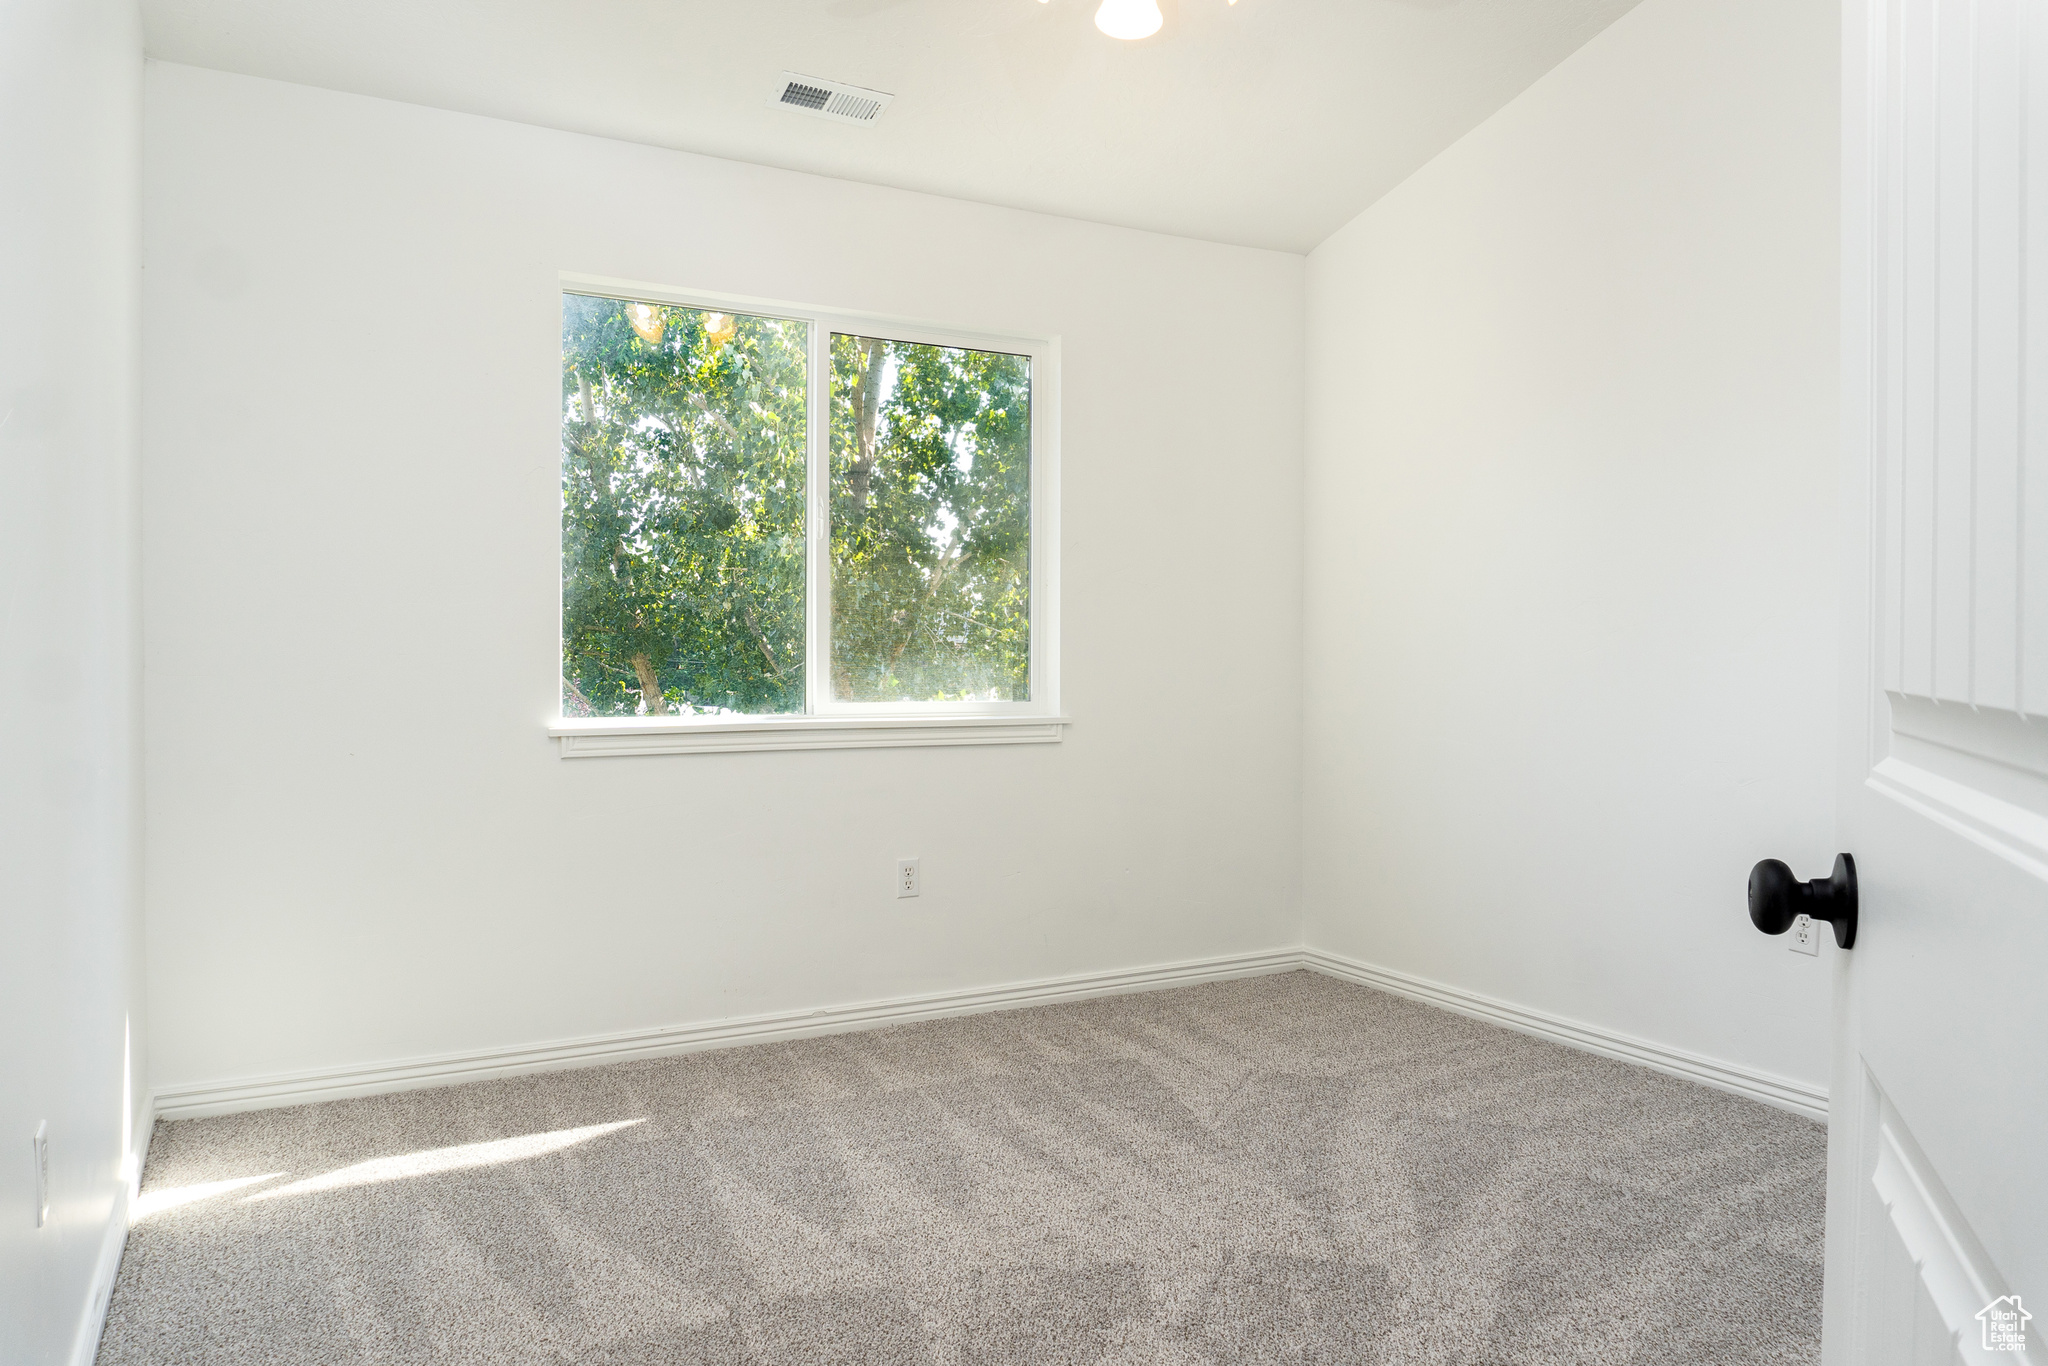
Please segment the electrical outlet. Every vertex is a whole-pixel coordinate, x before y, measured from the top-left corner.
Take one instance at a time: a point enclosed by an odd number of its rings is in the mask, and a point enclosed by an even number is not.
[[[1788,946],[1791,951],[1812,956],[1818,953],[1818,938],[1814,921],[1809,915],[1800,914],[1795,919],[1788,933],[1789,941]]]
[[[897,895],[898,899],[919,897],[921,888],[920,859],[908,858],[898,860],[897,871]]]
[[[49,1186],[48,1132],[47,1121],[40,1123],[33,1139],[33,1152],[35,1164],[35,1226],[41,1229],[48,1220],[50,1209]]]

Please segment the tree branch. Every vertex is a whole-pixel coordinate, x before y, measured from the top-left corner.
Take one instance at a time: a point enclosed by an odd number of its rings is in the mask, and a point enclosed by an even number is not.
[[[660,683],[649,656],[644,651],[635,653],[630,659],[637,676],[644,714],[651,716],[667,714],[667,707],[663,698]]]
[[[850,482],[855,516],[863,515],[867,505],[870,481],[875,464],[881,381],[887,357],[887,343],[879,339],[857,339],[856,345],[864,360],[852,397],[852,403],[856,437],[856,459],[851,471]]]
[[[747,626],[752,633],[771,670],[778,681],[786,681],[783,669],[778,663],[767,639],[759,626],[753,606],[749,603],[743,603],[743,613]]]
[[[565,673],[562,680],[573,700],[574,714],[580,716],[590,716],[595,713],[595,709],[574,679]]]
[[[923,611],[934,599],[943,583],[964,558],[964,541],[950,546],[933,567],[932,576],[923,597],[908,610],[905,635],[891,656],[890,665],[892,670],[913,639]]]

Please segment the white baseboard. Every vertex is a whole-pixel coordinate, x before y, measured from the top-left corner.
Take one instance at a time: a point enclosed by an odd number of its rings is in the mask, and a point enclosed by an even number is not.
[[[1640,1065],[1665,1074],[1697,1082],[1825,1122],[1828,1115],[1828,1092],[1822,1088],[1640,1039],[1316,949],[1302,950],[1302,965],[1331,976],[1413,999],[1592,1053]]]
[[[840,1006],[616,1033],[540,1044],[233,1080],[170,1085],[154,1093],[154,1115],[172,1120],[299,1104],[739,1045],[880,1027],[913,1021],[1025,1007],[1307,968],[1557,1042],[1714,1087],[1824,1122],[1828,1114],[1827,1090],[1326,952],[1296,947],[1255,953]]]
[[[71,1357],[72,1366],[94,1366],[122,1260],[155,1118],[146,1106],[140,1133],[140,1149],[129,1156],[122,1186],[109,1217]]]
[[[685,1053],[705,1049],[880,1027],[921,1020],[1017,1008],[1295,970],[1304,966],[1299,947],[840,1006],[622,1032],[533,1045],[225,1081],[172,1084],[154,1092],[155,1116],[173,1120],[475,1081],[502,1076]]]

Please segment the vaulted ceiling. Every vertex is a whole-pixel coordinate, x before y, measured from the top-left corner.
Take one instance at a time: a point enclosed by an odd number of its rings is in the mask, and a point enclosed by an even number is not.
[[[1157,36],[1128,44],[1103,36],[1091,22],[1097,0],[196,0],[144,0],[152,57],[868,182],[1231,243],[1307,251],[1632,7],[1634,0],[1161,0],[1167,23]],[[842,126],[769,104],[784,69],[882,90],[897,98],[873,127]]]

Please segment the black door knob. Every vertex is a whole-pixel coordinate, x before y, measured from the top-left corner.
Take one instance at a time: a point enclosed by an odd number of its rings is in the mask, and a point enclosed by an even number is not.
[[[1846,853],[1838,855],[1830,878],[1800,882],[1784,862],[1771,858],[1755,864],[1748,882],[1748,901],[1751,919],[1759,930],[1769,935],[1783,934],[1800,914],[1832,923],[1839,948],[1851,949],[1855,941],[1858,910],[1857,881],[1853,857]]]

